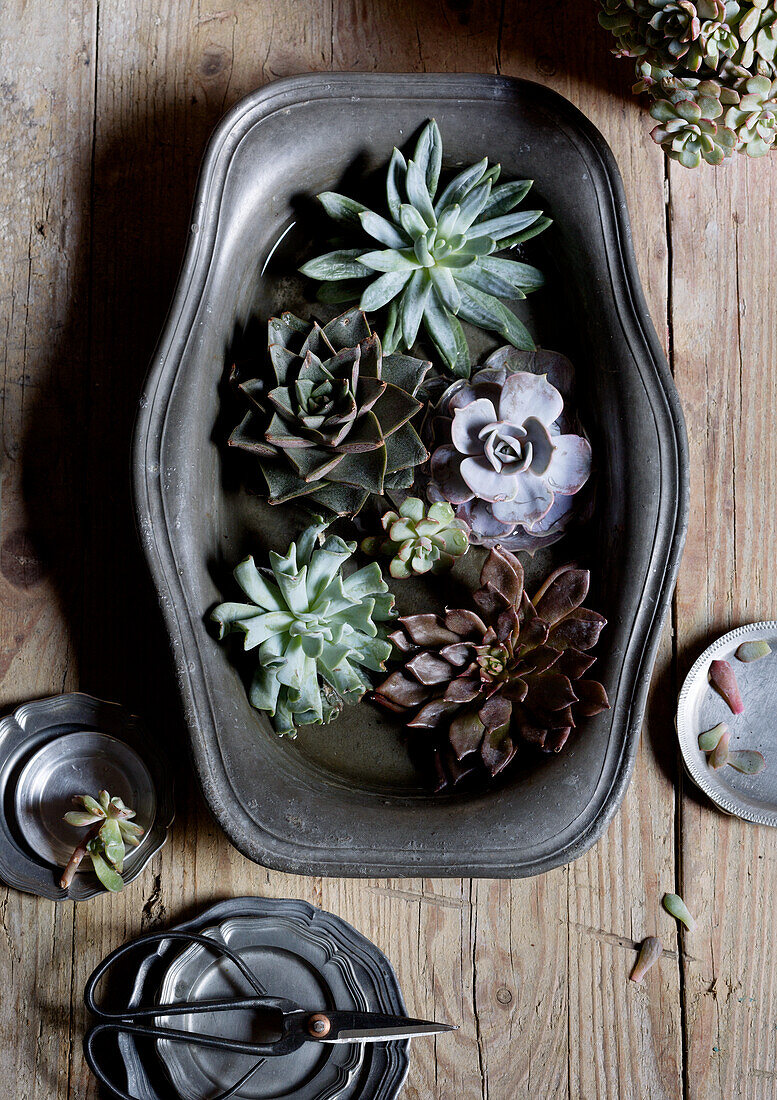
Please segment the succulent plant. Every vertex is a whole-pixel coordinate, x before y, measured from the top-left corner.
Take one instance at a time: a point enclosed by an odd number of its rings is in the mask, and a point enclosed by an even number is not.
[[[302,265],[301,273],[324,282],[319,294],[326,301],[353,301],[360,298],[360,307],[369,312],[391,304],[384,342],[387,351],[413,347],[421,322],[447,367],[457,376],[469,376],[470,358],[460,319],[497,333],[517,347],[531,350],[535,346],[526,327],[500,299],[519,300],[544,283],[538,269],[512,259],[496,258],[493,254],[521,243],[541,232],[550,222],[539,210],[515,211],[531,187],[531,180],[496,184],[501,168],[484,160],[459,172],[438,195],[442,158],[442,139],[436,122],[431,119],[423,129],[410,162],[395,147],[387,174],[387,218],[334,191],[317,196],[327,213],[361,241],[358,246],[329,252]],[[371,280],[365,289],[360,280]]]
[[[79,866],[86,855],[90,857],[94,871],[105,888],[112,892],[122,891],[124,884],[121,874],[127,846],[137,847],[144,830],[130,819],[135,818],[135,812],[124,804],[123,800],[118,796],[111,797],[107,791],[101,789],[97,799],[87,795],[74,796],[73,803],[81,809],[66,813],[63,818],[69,825],[89,830],[72,854],[60,880],[61,889],[68,889]]]
[[[234,576],[249,603],[222,602],[210,615],[219,628],[219,639],[231,632],[243,633],[245,650],[257,650],[257,663],[248,697],[255,708],[269,713],[275,732],[295,738],[298,725],[327,723],[337,716],[344,703],[356,703],[372,684],[365,670],[380,672],[391,652],[385,624],[394,617],[393,600],[376,561],[344,577],[342,570],[355,551],[356,544],[325,533],[328,524],[319,518],[283,555],[269,553],[270,567],[259,570],[250,555],[234,569]]]
[[[229,444],[256,456],[268,486],[270,504],[299,499],[312,508],[325,509],[337,515],[356,514],[370,494],[411,487],[414,467],[428,456],[410,419],[423,407],[415,395],[431,364],[408,356],[383,354],[380,338],[372,332],[363,312],[353,308],[323,326],[306,323],[288,312],[268,324],[269,354],[276,382],[269,386],[264,378],[253,378],[238,385],[250,409],[230,437]]]
[[[518,558],[499,547],[489,553],[480,576],[481,588],[473,594],[478,610],[450,609],[444,615],[418,614],[402,617],[392,639],[405,665],[391,673],[373,694],[378,703],[408,717],[408,728],[417,732],[416,745],[432,757],[438,791],[474,773],[487,779],[496,776],[514,759],[520,742],[558,753],[580,719],[610,707],[603,685],[583,677],[595,660],[585,652],[595,645],[606,619],[582,606],[590,584],[588,571],[565,566],[549,575],[532,602],[525,592],[523,570]]]
[[[469,549],[469,529],[466,523],[456,517],[451,505],[443,502],[427,505],[420,498],[408,497],[401,503],[398,511],[386,511],[381,521],[387,537],[369,537],[362,542],[362,551],[372,555],[382,554],[392,558],[389,568],[390,575],[399,579],[406,578],[413,574],[438,573],[450,568]]]
[[[734,714],[741,714],[744,710],[744,706],[734,671],[730,663],[724,660],[712,660],[708,672],[708,678],[711,685],[726,702]]]
[[[720,164],[733,150],[736,144],[736,134],[726,126],[715,122],[723,113],[723,107],[719,99],[712,95],[697,95],[686,89],[680,89],[667,98],[656,99],[650,109],[650,115],[660,123],[650,132],[653,139],[663,147],[668,156],[689,168],[697,167],[702,159],[713,165]],[[715,90],[711,81],[710,90]]]
[[[615,55],[635,59],[637,80],[632,91],[649,93],[655,101],[650,113],[660,124],[651,134],[669,155],[687,167],[695,167],[703,160],[716,166],[736,151],[755,157],[764,155],[777,145],[777,4],[770,0],[601,0],[600,23],[616,37]]]
[[[559,353],[544,351],[529,354],[507,346],[495,352],[470,380],[454,383],[441,397],[434,418],[428,494],[433,501],[447,501],[456,507],[458,516],[471,527],[471,541],[488,546],[501,545],[509,549],[536,549],[560,539],[573,514],[573,499],[589,478],[591,467],[591,449],[588,441],[569,430],[571,424],[561,392],[570,393],[574,373],[571,363]]]

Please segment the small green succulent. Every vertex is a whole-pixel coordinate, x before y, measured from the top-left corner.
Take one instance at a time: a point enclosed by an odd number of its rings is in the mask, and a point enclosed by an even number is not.
[[[540,210],[514,211],[531,188],[531,181],[516,181],[495,186],[501,166],[489,166],[487,158],[457,174],[437,196],[442,162],[442,139],[436,122],[432,119],[423,129],[410,162],[395,148],[389,165],[387,181],[388,218],[374,212],[357,201],[330,191],[317,196],[330,217],[368,242],[319,256],[303,265],[300,272],[323,283],[318,296],[333,303],[358,300],[362,310],[373,311],[391,304],[383,342],[386,353],[414,345],[421,322],[447,367],[458,376],[469,376],[470,358],[460,318],[479,328],[497,332],[516,347],[532,351],[535,346],[527,329],[500,299],[519,300],[543,284],[543,276],[535,267],[492,255],[536,236],[551,223]],[[358,284],[370,279],[366,289]]]
[[[72,854],[60,881],[61,889],[68,889],[79,866],[85,856],[89,855],[96,875],[104,887],[111,892],[120,892],[125,884],[121,876],[125,855],[125,846],[137,847],[144,830],[130,819],[135,818],[135,812],[125,805],[119,796],[111,797],[106,790],[100,790],[97,800],[87,794],[74,797],[73,803],[82,809],[66,813],[63,818],[70,826],[90,828],[88,832]]]
[[[392,577],[402,579],[414,574],[438,573],[450,568],[469,548],[469,528],[465,522],[456,518],[453,506],[443,502],[427,506],[420,498],[408,497],[401,504],[398,511],[387,511],[381,522],[388,536],[367,538],[362,543],[362,550],[370,555],[383,554],[392,558],[389,568]]]
[[[280,736],[295,737],[298,725],[327,723],[337,716],[344,703],[356,703],[371,686],[366,670],[381,671],[392,650],[384,624],[394,617],[394,598],[383,579],[379,565],[374,562],[345,577],[341,571],[356,549],[356,544],[332,535],[323,537],[328,524],[320,518],[290,545],[285,556],[270,552],[270,568],[259,570],[250,555],[236,567],[233,574],[249,603],[221,603],[210,615],[219,628],[219,638],[230,632],[242,632],[245,650],[257,650],[257,665],[249,691],[251,705],[269,714],[274,728]]]
[[[690,168],[697,167],[703,160],[712,165],[718,165],[735,149],[737,139],[733,131],[715,121],[723,114],[723,107],[719,99],[714,94],[694,96],[689,90],[679,90],[668,98],[656,100],[650,108],[650,115],[660,123],[651,132],[654,141],[662,146],[669,157]]]
[[[743,84],[738,104],[730,106],[725,116],[726,125],[738,134],[741,148],[749,157],[759,157],[768,153],[777,139],[777,79],[771,80],[764,76],[749,77]]]

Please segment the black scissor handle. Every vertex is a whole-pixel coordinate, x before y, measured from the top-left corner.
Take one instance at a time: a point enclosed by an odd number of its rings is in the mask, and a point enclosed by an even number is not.
[[[229,959],[246,979],[259,997],[267,997],[265,989],[241,957],[224,943],[210,937],[190,932],[170,930],[165,932],[151,933],[129,942],[110,953],[94,970],[87,981],[84,992],[84,1002],[89,1012],[104,1020],[114,1020],[125,1019],[137,1010],[128,1008],[124,1013],[115,1013],[107,1012],[98,1005],[95,998],[95,990],[102,977],[119,959],[141,947],[168,941],[184,941],[191,944],[196,944],[213,951]],[[149,1014],[158,1015],[158,1011]]]
[[[95,1054],[94,1045],[99,1036],[108,1032],[114,1032],[127,1031],[117,1022],[103,1022],[95,1025],[88,1030],[84,1038],[84,1051],[86,1060],[92,1072],[102,1085],[106,1087],[119,1100],[149,1100],[148,1096],[141,1098],[129,1093],[117,1085],[103,1069]],[[228,1089],[211,1100],[230,1100],[250,1079],[265,1062],[266,1058],[259,1058],[243,1076]]]

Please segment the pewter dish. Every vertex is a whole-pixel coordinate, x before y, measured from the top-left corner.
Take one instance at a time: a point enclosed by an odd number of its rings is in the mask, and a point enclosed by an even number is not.
[[[153,824],[156,808],[156,798],[152,779],[142,759],[129,745],[98,731],[85,730],[62,736],[44,745],[32,755],[21,771],[16,786],[14,802],[17,823],[26,841],[39,857],[61,870],[83,836],[83,831],[67,824],[62,818],[73,806],[73,797],[85,793],[94,795],[103,789],[122,798],[126,805],[135,810],[137,823],[145,829]],[[140,856],[150,834],[146,830],[137,848],[128,848],[125,861],[126,873]],[[88,859],[78,869],[77,874],[91,873]]]
[[[777,712],[777,621],[766,621],[740,627],[722,636],[704,651],[691,668],[680,692],[677,716],[677,732],[686,771],[701,790],[722,810],[757,824],[777,826],[777,734],[774,717]],[[723,721],[731,732],[731,749],[755,749],[765,756],[766,768],[756,775],[742,774],[729,765],[713,770],[698,745],[698,735]],[[724,699],[709,685],[708,674],[710,663],[716,659],[729,661],[734,670],[744,705],[744,713],[734,716]],[[734,652],[744,642],[762,639],[770,645],[772,652],[764,658],[748,663],[740,662]]]
[[[220,902],[191,920],[175,925],[174,929],[203,932],[219,927],[259,947],[258,966],[267,967],[268,980],[284,979],[283,968],[274,969],[283,958],[293,963],[292,984],[307,995],[329,997],[337,1008],[358,1002],[365,1010],[407,1014],[392,965],[376,946],[339,917],[297,900],[247,897]],[[167,992],[197,986],[221,981],[224,975],[215,958],[203,960],[204,953],[194,956],[191,947],[182,952],[174,941],[166,941],[136,960],[126,993],[117,986],[103,993],[132,1008],[167,999]],[[402,1090],[409,1064],[409,1040],[364,1045],[355,1053],[360,1063],[349,1084],[345,1081],[339,1091],[322,1091],[327,1075],[319,1074],[319,1100],[396,1100]],[[138,1041],[127,1033],[117,1039],[126,1079],[126,1092],[140,1100],[165,1100],[172,1095],[168,1077],[161,1069],[156,1043]],[[300,1100],[306,1093],[283,1086],[282,1073],[285,1064],[291,1078],[299,1081],[299,1064],[290,1062],[296,1055],[266,1061],[250,1084],[246,1095],[273,1096],[280,1100]],[[191,1059],[183,1060],[177,1085],[189,1089],[202,1079],[207,1084],[212,1065],[206,1053],[205,1070],[191,1070]],[[245,1063],[239,1056],[224,1070],[225,1076],[219,1083],[222,1089],[240,1077],[234,1068]],[[112,1066],[116,1063],[115,1046],[104,1052]],[[261,1092],[266,1064],[275,1061],[278,1066],[270,1067]]]
[[[289,942],[287,919],[266,917],[261,922],[251,917],[232,918],[204,933],[221,939],[240,955],[267,991],[313,1009],[342,1008],[364,1009],[364,996],[355,981],[347,955],[339,951],[331,956],[325,943],[308,940],[304,957]],[[291,1056],[267,1059],[236,1096],[250,1100],[266,1100],[293,1095],[296,1100],[321,1100],[353,1096],[364,1053],[362,1044],[347,1044],[341,1047],[307,1043]],[[159,1039],[157,1048],[171,1081],[182,1100],[207,1100],[248,1071],[256,1059]],[[161,1002],[211,999],[232,996],[250,996],[254,992],[230,960],[209,954],[205,948],[193,946],[180,954],[167,970],[158,996]],[[177,1026],[248,1041],[260,1041],[255,1033],[256,1017],[244,1011],[226,1015],[183,1016]],[[176,1026],[173,1020],[158,1016],[156,1026]]]
[[[115,785],[114,793],[137,799],[138,819],[146,831],[139,848],[129,851],[123,879],[127,884],[133,881],[165,842],[174,814],[171,772],[141,720],[120,706],[77,692],[27,703],[0,721],[0,880],[17,889],[54,900],[83,900],[105,891],[91,870],[83,869],[66,892],[59,887],[62,868],[80,835],[64,823],[61,835],[56,832],[56,817],[67,811],[72,793],[95,793],[81,789],[82,780],[93,778],[98,787],[104,780]],[[83,756],[85,739],[97,752],[107,753],[103,766],[96,760],[91,763]],[[121,756],[118,771],[126,771],[124,792],[113,761],[116,745]],[[64,842],[71,836],[76,837],[69,849]]]
[[[541,86],[500,77],[448,75],[318,74],[278,81],[244,99],[222,120],[205,153],[182,275],[142,395],[134,443],[134,488],[138,528],[173,644],[196,769],[207,801],[228,836],[243,853],[266,866],[307,874],[525,876],[545,871],[582,854],[599,837],[622,799],[631,773],[660,629],[676,574],[687,522],[687,444],[678,399],[647,312],[635,267],[623,191],[616,165],[602,137],[570,103]],[[572,558],[595,569],[590,604],[610,620],[597,648],[597,675],[608,691],[612,709],[588,721],[560,755],[535,760],[491,790],[434,797],[425,790],[402,742],[403,725],[367,703],[348,708],[331,726],[304,728],[295,742],[275,738],[265,717],[250,708],[239,670],[207,629],[207,614],[231,589],[231,569],[245,554],[284,549],[295,530],[287,509],[269,508],[252,495],[224,444],[232,424],[222,405],[224,373],[234,356],[261,354],[265,319],[281,307],[317,313],[295,269],[311,245],[306,213],[313,195],[356,179],[368,181],[386,165],[394,143],[405,146],[432,115],[444,134],[445,170],[486,156],[502,164],[504,178],[533,178],[532,202],[555,220],[529,257],[548,274],[548,285],[519,306],[538,342],[567,353],[576,365],[580,412],[598,460],[596,502],[592,520],[530,564],[529,586],[543,571]],[[405,613],[423,591],[410,581],[392,586]],[[440,586],[424,595],[436,607],[451,595]]]

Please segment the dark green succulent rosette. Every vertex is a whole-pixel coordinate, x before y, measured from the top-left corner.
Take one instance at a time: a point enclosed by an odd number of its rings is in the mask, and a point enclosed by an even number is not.
[[[411,421],[422,405],[415,395],[431,364],[399,353],[384,356],[379,336],[372,332],[363,311],[353,308],[323,326],[306,322],[287,312],[268,321],[269,355],[276,381],[271,387],[263,377],[238,383],[250,409],[230,437],[229,443],[256,456],[268,486],[270,504],[280,504],[295,500],[312,508],[337,515],[356,515],[370,495],[412,486],[415,467],[429,457]]]

